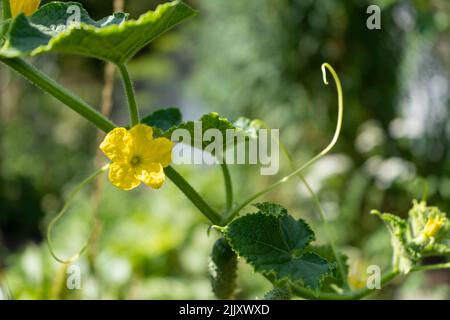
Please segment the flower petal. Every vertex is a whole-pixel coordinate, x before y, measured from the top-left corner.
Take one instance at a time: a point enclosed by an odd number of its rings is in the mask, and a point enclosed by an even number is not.
[[[101,142],[100,148],[107,157],[111,160],[117,162],[122,162],[126,161],[128,152],[128,148],[126,142],[128,140],[129,134],[125,128],[116,128],[109,132],[106,136],[102,143]]]
[[[160,163],[163,167],[167,167],[171,163],[172,159],[172,155],[173,143],[172,141],[166,138],[157,138],[152,141],[148,144],[146,148],[141,151],[143,151],[142,155],[144,163]]]
[[[22,11],[23,1],[15,0],[11,0],[10,3],[10,8],[12,17],[16,17]]]
[[[150,142],[153,138],[153,131],[152,127],[149,126],[144,124],[138,124],[129,130],[129,136],[132,141],[134,145],[139,146],[139,147],[144,146]]]
[[[12,17],[14,17],[20,14],[20,13],[24,13],[25,15],[30,16],[37,10],[40,4],[40,0],[10,0],[10,4]]]
[[[135,169],[129,165],[117,163],[112,163],[110,166],[109,175],[109,179],[113,185],[123,190],[130,190],[135,188],[139,186],[140,182],[135,173]]]
[[[141,170],[138,175],[138,178],[148,186],[155,189],[159,189],[163,184],[165,180],[165,176],[163,168],[160,164],[156,163],[154,163],[149,165],[143,166],[142,165]]]

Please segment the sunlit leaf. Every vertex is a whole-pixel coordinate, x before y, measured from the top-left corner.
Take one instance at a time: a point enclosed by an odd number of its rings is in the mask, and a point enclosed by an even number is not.
[[[5,44],[0,50],[0,55],[7,57],[33,56],[45,53],[67,53],[84,55],[110,61],[117,64],[125,63],[150,42],[182,21],[194,15],[195,11],[185,4],[179,1],[159,5],[155,11],[149,11],[136,20],[127,20],[128,15],[124,13],[116,13],[97,21],[93,20],[80,4],[75,2],[52,2],[41,7],[31,18],[21,14],[12,21]],[[78,8],[80,12],[80,24],[72,23],[74,18],[74,8]]]
[[[324,259],[315,253],[307,251],[307,247],[315,238],[314,233],[304,220],[297,220],[287,214],[287,210],[280,210],[280,207],[272,204],[262,204],[258,205],[260,212],[243,216],[235,220],[226,227],[224,232],[232,247],[239,255],[244,258],[259,272],[279,282],[284,280],[318,290],[323,279],[331,274],[332,266]]]

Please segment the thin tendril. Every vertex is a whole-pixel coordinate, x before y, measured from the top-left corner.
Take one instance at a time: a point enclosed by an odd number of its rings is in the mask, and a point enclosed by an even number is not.
[[[93,234],[94,228],[91,229],[90,234],[88,238],[85,242],[80,250],[74,255],[67,259],[60,258],[55,252],[53,243],[51,235],[53,229],[55,225],[64,215],[68,209],[75,197],[84,187],[109,168],[109,164],[104,166],[98,170],[86,179],[76,186],[74,190],[72,191],[63,207],[60,211],[50,222],[47,229],[47,242],[50,253],[55,260],[63,264],[69,264],[77,260],[81,255],[85,251],[89,244]]]
[[[328,153],[335,145],[339,138],[342,126],[344,106],[342,88],[340,80],[336,72],[330,64],[324,63],[321,67],[322,72],[323,76],[323,80],[326,85],[329,83],[327,79],[326,71],[328,70],[331,74],[335,82],[338,98],[338,114],[337,123],[334,135],[332,140],[327,147],[314,157],[299,168],[283,178],[274,183],[270,186],[263,190],[255,194],[249,198],[232,211],[228,217],[227,221],[231,221],[240,211],[254,200],[263,195],[271,191],[291,178],[304,170]]]

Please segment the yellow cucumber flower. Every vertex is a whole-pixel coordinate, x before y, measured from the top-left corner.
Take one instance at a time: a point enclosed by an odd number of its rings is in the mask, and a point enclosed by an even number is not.
[[[10,0],[10,4],[11,12],[12,17],[15,17],[21,13],[23,13],[28,16],[30,16],[35,12],[36,12],[40,4],[40,0]]]
[[[348,273],[348,282],[351,286],[352,288],[359,289],[366,287],[367,283],[367,276],[366,272],[367,268],[367,264],[360,260],[356,260],[354,264],[352,264]]]
[[[129,130],[122,128],[117,128],[108,133],[99,147],[107,157],[112,161],[109,171],[109,179],[113,185],[124,190],[130,190],[136,188],[142,182],[148,186],[157,189],[161,187],[165,179],[163,168],[169,165],[172,159],[172,154],[173,142],[166,138],[159,138],[153,139],[153,129],[149,126],[142,124],[138,124]]]
[[[427,237],[434,237],[439,231],[444,224],[445,223],[445,219],[438,216],[436,217],[430,217],[427,222],[425,226],[423,231],[423,235]]]

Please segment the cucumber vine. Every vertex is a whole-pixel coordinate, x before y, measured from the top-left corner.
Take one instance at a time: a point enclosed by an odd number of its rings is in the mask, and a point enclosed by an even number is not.
[[[327,72],[332,75],[336,87],[338,106],[336,128],[331,141],[321,152],[299,167],[295,166],[289,153],[282,143],[277,141],[291,165],[292,172],[269,186],[236,204],[234,200],[232,179],[227,163],[221,164],[225,193],[224,210],[220,211],[212,207],[173,166],[164,166],[164,173],[196,207],[203,214],[220,236],[213,246],[210,260],[209,273],[213,291],[219,299],[231,299],[236,294],[238,259],[242,258],[273,284],[274,289],[266,295],[265,299],[288,299],[292,296],[308,299],[361,299],[373,292],[368,288],[353,290],[347,285],[348,269],[345,256],[336,245],[334,239],[327,239],[329,245],[324,247],[315,246],[316,235],[305,220],[293,218],[285,208],[277,204],[264,202],[255,204],[256,211],[242,216],[242,212],[258,198],[279,187],[294,176],[298,176],[308,189],[318,210],[323,224],[327,224],[321,202],[301,173],[333,149],[338,141],[342,126],[344,113],[343,92],[339,76],[329,63],[321,65],[324,83],[328,85]],[[63,2],[53,1],[41,7],[29,17],[22,12],[12,18],[8,0],[2,0],[3,6],[0,55],[1,62],[75,112],[103,132],[110,133],[119,127],[83,100],[33,66],[25,58],[50,53],[68,53],[97,58],[114,64],[119,71],[127,99],[130,120],[127,129],[140,124],[151,126],[155,137],[170,138],[171,133],[180,128],[193,131],[192,122],[182,122],[180,112],[176,109],[163,109],[141,118],[135,96],[133,83],[126,66],[134,55],[156,38],[176,25],[195,15],[196,11],[181,1],[174,1],[159,6],[156,10],[145,13],[137,20],[130,20],[127,13],[117,13],[98,21],[92,19],[82,5],[75,2]],[[393,268],[384,272],[380,282],[383,287],[398,276],[420,271],[450,268],[450,263],[420,265],[421,258],[432,255],[449,255],[450,223],[445,213],[422,201],[414,203],[407,220],[391,214],[374,211],[386,224],[391,234],[393,253]],[[48,243],[51,253],[56,260],[65,265],[72,263],[81,255],[89,244],[89,239],[79,252],[67,259],[60,258],[54,251],[51,234],[54,226],[65,212],[78,191],[108,169],[107,165],[98,170],[75,189],[60,212],[48,226]],[[220,130],[231,129],[244,135],[248,129],[210,112],[199,120],[206,127]],[[81,20],[76,26],[68,25],[60,18],[67,15],[69,5],[79,8]],[[258,133],[259,128],[269,128],[261,119],[247,122]]]

